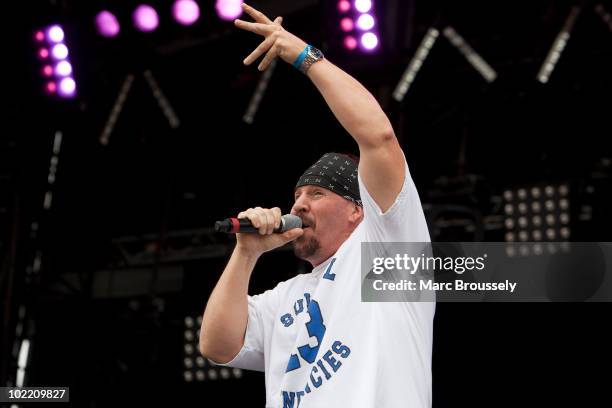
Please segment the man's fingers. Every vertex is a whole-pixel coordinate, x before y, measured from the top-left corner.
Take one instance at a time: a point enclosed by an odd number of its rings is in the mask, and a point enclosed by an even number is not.
[[[270,48],[274,43],[275,39],[271,36],[265,40],[248,56],[243,61],[245,65],[249,65],[263,54],[270,49]]]
[[[298,238],[302,235],[303,235],[304,230],[300,228],[296,228],[287,231],[281,234],[285,242],[289,242],[294,240]]]
[[[278,16],[274,21],[274,24],[281,25],[282,25],[283,19],[283,17],[282,16]]]
[[[280,227],[282,214],[280,209],[279,207],[276,207],[272,208],[272,213],[274,217],[274,228],[278,228]]]
[[[257,22],[267,24],[273,23],[272,22],[266,15],[247,4],[243,2],[242,6],[244,11],[250,16]]]
[[[264,71],[272,62],[278,55],[278,47],[274,44],[267,53],[263,60],[262,61],[259,65],[258,68],[260,71]]]
[[[273,233],[275,220],[274,221],[274,216],[270,210],[268,210],[264,212],[265,222],[266,227],[263,234],[268,235],[272,233]]]
[[[278,26],[272,23],[268,24],[248,22],[238,19],[235,20],[235,25],[239,28],[258,34],[266,36],[278,29]]]

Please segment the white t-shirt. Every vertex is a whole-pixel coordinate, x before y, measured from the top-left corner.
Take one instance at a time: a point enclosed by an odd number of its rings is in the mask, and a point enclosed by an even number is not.
[[[384,214],[367,191],[359,176],[358,180],[365,218],[333,256],[308,273],[296,276],[259,295],[248,297],[248,322],[243,348],[227,366],[265,372],[266,408],[335,408],[339,407],[364,408],[423,408],[431,406],[431,366],[434,302],[387,302],[371,303],[361,302],[361,242],[430,242],[430,237],[417,191],[405,163],[406,175],[402,189],[395,202]]]

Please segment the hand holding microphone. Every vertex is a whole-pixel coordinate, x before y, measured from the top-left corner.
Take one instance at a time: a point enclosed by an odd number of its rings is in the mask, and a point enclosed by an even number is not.
[[[265,252],[272,250],[298,238],[303,234],[301,219],[294,215],[287,215],[281,216],[281,210],[277,207],[270,209],[264,209],[260,207],[251,208],[238,214],[237,218],[232,218],[215,222],[215,229],[220,232],[236,233],[237,239],[237,248],[246,251],[255,256],[259,256]]]

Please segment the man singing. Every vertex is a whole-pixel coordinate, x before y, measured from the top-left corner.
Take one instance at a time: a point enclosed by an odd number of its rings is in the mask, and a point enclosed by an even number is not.
[[[264,40],[243,62],[248,65],[263,56],[258,68],[264,71],[276,57],[293,65],[313,82],[338,120],[358,144],[360,160],[338,153],[327,153],[305,171],[296,183],[291,213],[302,218],[304,227],[274,234],[281,221],[281,209],[250,208],[237,216],[249,219],[259,234],[238,234],[235,249],[206,306],[200,334],[200,352],[217,364],[265,372],[266,407],[422,408],[431,406],[431,355],[435,302],[394,302],[366,303],[361,301],[361,242],[429,242],[430,238],[418,194],[409,172],[405,157],[387,117],[373,96],[356,80],[326,59],[320,51],[284,29],[281,16],[273,21],[248,5],[243,5],[244,10],[255,22],[235,21],[236,27],[263,36]],[[259,295],[249,296],[247,292],[250,276],[261,254],[291,242],[296,256],[313,265],[311,273],[296,276]]]

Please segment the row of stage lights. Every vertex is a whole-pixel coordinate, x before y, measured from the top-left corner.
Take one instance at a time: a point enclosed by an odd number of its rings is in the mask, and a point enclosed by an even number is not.
[[[346,49],[351,50],[361,49],[370,52],[376,50],[379,46],[379,38],[377,32],[377,26],[375,17],[373,13],[373,5],[372,0],[355,0],[352,2],[348,0],[340,0],[337,5],[338,10],[340,14],[340,29],[346,34],[343,40],[343,44]]]
[[[37,55],[42,64],[40,71],[44,79],[44,91],[49,95],[65,98],[75,98],[77,91],[77,86],[73,73],[73,68],[69,56],[70,52],[65,40],[65,32],[61,25],[53,24],[35,31],[34,38],[37,49]],[[153,32],[159,25],[159,17],[155,8],[147,4],[139,4],[132,13],[132,21],[135,28],[143,32]],[[194,0],[176,0],[172,5],[172,14],[176,22],[185,26],[194,24],[200,18],[200,7]],[[111,11],[102,10],[95,17],[95,23],[98,33],[102,36],[109,38],[117,37],[121,30],[119,20]],[[243,12],[241,6],[244,0],[216,0],[216,10],[219,18],[229,21],[239,17]]]
[[[64,30],[59,24],[53,24],[35,32],[35,39],[38,50],[38,57],[42,62],[41,73],[45,80],[44,89],[47,94],[64,98],[72,98],[76,96],[77,86],[73,74],[73,67],[69,58],[69,49],[64,40],[65,35]],[[351,51],[359,49],[368,52],[375,51],[379,46],[379,37],[377,33],[377,23],[374,13],[372,0],[339,0],[337,7],[340,14],[340,28],[346,35],[343,40],[344,47]],[[136,6],[131,14],[133,27],[138,31],[147,33],[155,31],[159,27],[160,21],[158,12],[153,6],[144,3]],[[200,16],[200,7],[195,0],[175,0],[172,4],[171,10],[174,20],[181,25],[187,26],[195,24]],[[113,38],[119,36],[122,26],[117,16],[108,10],[102,10],[95,15],[95,24],[98,34],[107,38]],[[215,8],[220,20],[231,21],[241,16],[243,0],[216,0]]]
[[[516,190],[506,190],[503,195],[506,233],[505,242],[550,241],[568,241],[571,235],[570,224],[570,212],[569,189],[567,183],[557,186],[550,185],[544,186],[533,186],[526,188],[520,188]]]
[[[132,13],[132,24],[138,31],[145,32],[151,32],[156,30],[159,25],[159,17],[158,12],[153,6],[146,4],[141,4],[136,6]],[[178,23],[185,26],[190,26],[197,22],[200,16],[200,8],[197,2],[193,0],[176,0],[172,5],[171,10],[173,18]],[[97,30],[100,35],[108,38],[112,38],[118,36],[121,30],[121,26],[117,17],[110,10],[101,10],[95,17],[95,23]],[[226,21],[230,21],[238,17],[242,14],[242,10],[241,6],[244,0],[216,0],[215,8],[219,18]]]
[[[60,25],[55,24],[46,27],[35,32],[34,37],[36,43],[38,47],[37,53],[39,58],[42,62],[41,72],[45,80],[44,88],[46,93],[64,98],[73,98],[76,94],[76,83],[73,76],[73,67],[70,61],[69,54],[69,49],[65,41],[65,33],[63,29]]]
[[[224,380],[239,379],[243,377],[242,369],[217,366],[213,365],[199,353],[197,346],[199,342],[199,329],[202,323],[202,316],[186,316],[184,320],[183,368],[183,380],[188,383],[195,382]]]

